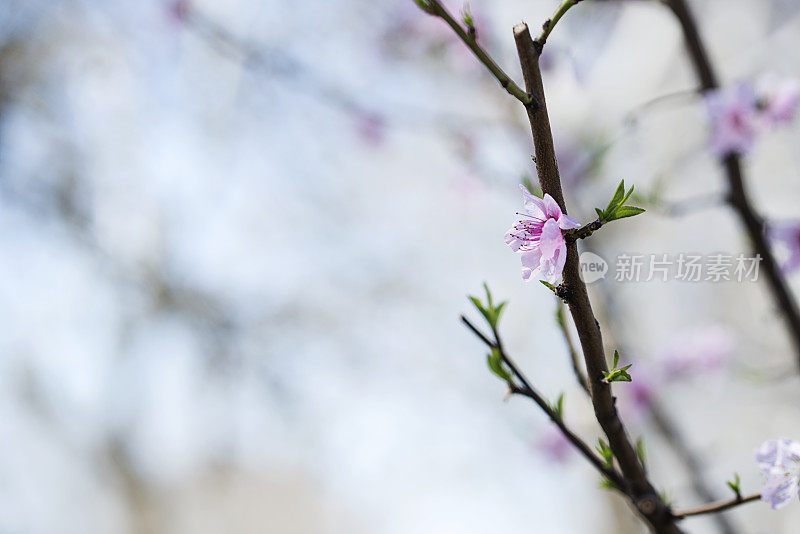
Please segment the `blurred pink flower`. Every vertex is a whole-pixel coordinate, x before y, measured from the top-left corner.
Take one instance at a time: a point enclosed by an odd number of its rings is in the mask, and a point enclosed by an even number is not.
[[[547,430],[540,435],[535,446],[538,451],[550,462],[562,464],[566,463],[570,456],[572,451],[572,445],[557,426],[553,425],[549,425]]]
[[[770,504],[773,509],[782,508],[798,495],[798,490],[800,482],[800,443],[787,439],[765,441],[757,451],[755,455],[758,466],[766,480],[761,493],[762,500]]]
[[[653,403],[657,395],[658,390],[662,382],[657,375],[653,371],[652,362],[638,361],[635,366],[636,370],[634,379],[624,387],[614,391],[619,394],[620,409],[626,417],[633,421],[640,421],[649,415]]]
[[[713,372],[722,369],[729,361],[735,348],[735,339],[729,330],[720,326],[711,326],[702,329],[684,333],[677,337],[658,357],[661,363],[663,370],[662,374],[666,380],[679,380],[694,376],[699,373]]]
[[[356,131],[359,138],[366,143],[370,145],[376,145],[380,144],[385,140],[387,127],[386,121],[382,116],[375,113],[365,112],[356,114],[355,118],[356,122]]]
[[[169,5],[169,16],[171,20],[177,23],[185,22],[188,18],[191,7],[191,0],[173,0]]]
[[[731,153],[739,153],[743,154],[749,151],[753,144],[757,126],[754,94],[750,86],[744,83],[740,83],[732,87],[723,88],[707,92],[705,96],[705,100],[712,124],[712,129],[710,141],[710,148],[718,157],[723,157]]]
[[[771,129],[778,125],[788,122],[792,119],[800,102],[800,81],[793,78],[780,79],[773,75],[765,75],[759,79],[756,85],[757,104],[759,112],[760,123],[764,129]]]
[[[781,268],[785,274],[797,270],[800,266],[800,221],[795,221],[790,223],[784,223],[769,225],[767,235],[774,243],[782,245],[788,249],[788,255],[785,260],[781,263]]]
[[[482,72],[482,65],[475,58],[473,54],[444,21],[434,16],[426,16],[413,2],[405,1],[398,5],[388,18],[389,24],[384,30],[380,40],[384,53],[415,56],[432,56],[442,59],[462,72]],[[484,45],[491,40],[491,25],[484,11],[472,6],[471,13],[477,31],[476,40]],[[455,18],[460,18],[460,14],[454,13]]]
[[[563,213],[555,200],[548,193],[541,199],[531,194],[524,186],[520,185],[523,194],[524,212],[516,212],[520,217],[505,235],[505,242],[516,252],[521,252],[522,274],[524,281],[539,277],[554,285],[561,276],[566,259],[566,243],[562,233],[562,229],[571,229],[580,227],[580,223],[575,219]]]

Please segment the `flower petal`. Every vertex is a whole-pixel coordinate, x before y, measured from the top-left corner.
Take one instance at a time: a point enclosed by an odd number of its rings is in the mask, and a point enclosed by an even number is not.
[[[541,199],[531,194],[524,185],[520,184],[520,188],[523,194],[523,205],[525,210],[532,216],[542,220],[547,219],[544,202]]]
[[[553,218],[557,220],[562,216],[562,212],[560,207],[556,201],[549,194],[545,193],[543,197],[543,202],[547,216]]]
[[[577,219],[572,217],[565,214],[562,214],[558,219],[558,226],[562,229],[566,230],[567,229],[575,229],[581,227],[580,223]]]
[[[768,479],[761,492],[761,499],[769,504],[775,510],[782,508],[798,495],[798,478],[782,473],[777,473]]]
[[[538,275],[541,270],[541,258],[542,256],[540,248],[535,248],[535,249],[523,252],[521,256],[522,272],[523,279],[527,281],[534,277],[538,276]]]
[[[548,259],[553,258],[556,252],[560,247],[565,245],[565,241],[556,220],[552,219],[548,219],[542,227],[542,232],[540,237],[539,246],[543,258]]]

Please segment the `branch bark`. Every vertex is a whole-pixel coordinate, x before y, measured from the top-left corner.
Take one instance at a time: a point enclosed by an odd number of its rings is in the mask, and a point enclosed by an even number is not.
[[[629,484],[629,495],[635,507],[656,533],[671,534],[682,532],[675,523],[669,508],[658,495],[648,478],[617,412],[610,385],[602,381],[604,371],[608,371],[599,324],[595,319],[585,286],[579,275],[579,262],[576,242],[569,242],[567,246],[566,264],[563,273],[563,283],[567,288],[567,302],[577,330],[585,361],[590,395],[596,417],[608,439],[609,445],[616,458],[623,476]],[[566,214],[566,209],[557,165],[541,75],[538,61],[541,48],[536,45],[532,39],[527,25],[523,23],[514,28],[514,35],[525,81],[526,90],[535,98],[539,105],[537,109],[527,108],[534,144],[539,182],[543,192],[550,194]]]
[[[747,191],[742,169],[741,156],[735,153],[730,153],[722,158],[720,162],[728,182],[728,194],[727,201],[736,212],[750,239],[755,252],[761,257],[761,269],[765,273],[773,298],[782,312],[796,355],[798,365],[800,365],[800,309],[783,276],[766,238],[764,220],[753,206]],[[686,0],[663,0],[675,15],[680,25],[691,62],[701,86],[701,91],[705,92],[719,88],[718,79],[703,42],[695,19],[688,6]]]
[[[738,496],[729,500],[712,503],[680,512],[676,512],[673,514],[675,518],[679,520],[687,517],[721,512],[740,505],[758,500],[761,498],[761,494],[753,494],[745,497]]]

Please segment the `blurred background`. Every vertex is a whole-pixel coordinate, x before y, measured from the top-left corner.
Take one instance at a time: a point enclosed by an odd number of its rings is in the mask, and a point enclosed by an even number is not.
[[[488,532],[635,533],[644,531],[621,499],[600,487],[596,473],[566,447],[540,412],[523,398],[505,399],[504,385],[486,370],[484,348],[457,320],[461,312],[479,320],[466,299],[488,282],[497,300],[509,299],[501,328],[510,351],[543,393],[553,399],[565,391],[566,419],[589,442],[600,435],[589,404],[574,379],[550,292],[521,280],[519,260],[502,242],[520,204],[518,183],[535,178],[529,130],[521,107],[496,84],[442,22],[419,11],[411,0],[278,2],[273,0],[179,1],[7,0],[0,9],[0,533],[484,533]],[[717,202],[725,183],[707,147],[708,120],[671,13],[657,2],[585,2],[569,12],[551,36],[544,59],[546,90],[570,213],[588,223],[622,178],[636,187],[646,215],[612,224],[583,245],[610,261],[619,253],[741,253],[749,250],[734,214]],[[800,385],[792,352],[764,283],[617,282],[611,277],[590,287],[607,343],[631,362],[634,384],[616,388],[633,438],[644,437],[651,476],[677,507],[701,504],[692,477],[703,476],[716,497],[729,496],[725,483],[738,471],[747,494],[761,487],[752,451],[768,438],[800,438]],[[696,0],[691,2],[723,80],[800,75],[800,4],[787,0]],[[798,217],[800,127],[794,124],[760,138],[745,164],[755,203],[776,220]],[[535,28],[555,10],[556,1],[472,0],[480,41],[516,80],[521,80],[510,28],[523,19]],[[776,513],[756,502],[727,514],[743,533],[795,533],[800,503]],[[720,524],[702,517],[684,522],[690,532],[719,532]],[[701,465],[693,470],[675,443],[688,446]],[[671,437],[650,410],[658,400],[659,416],[674,425]],[[664,371],[677,360],[693,372]]]

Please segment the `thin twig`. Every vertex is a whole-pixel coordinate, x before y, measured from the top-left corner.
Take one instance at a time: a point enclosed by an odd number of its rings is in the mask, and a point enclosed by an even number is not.
[[[566,12],[572,7],[580,2],[582,0],[564,0],[559,6],[553,15],[542,24],[542,31],[535,41],[536,46],[541,50],[550,34],[557,23]]]
[[[712,193],[705,195],[697,196],[679,201],[662,201],[657,207],[661,209],[662,214],[669,217],[677,217],[701,210],[725,205],[726,200],[725,196],[718,193]]]
[[[796,354],[798,364],[800,364],[800,309],[782,274],[765,235],[765,226],[763,218],[753,206],[745,185],[740,154],[730,153],[720,159],[720,164],[725,173],[729,188],[727,200],[738,215],[751,241],[756,254],[761,256],[760,268],[765,274],[774,299],[777,303],[785,320]],[[688,6],[686,0],[663,0],[679,21],[684,37],[687,50],[703,92],[712,91],[719,87],[718,79],[703,42],[695,19]]]
[[[527,107],[537,107],[538,104],[531,94],[527,93],[510,78],[477,42],[476,37],[463,28],[452,16],[438,0],[425,0],[426,6],[425,11],[441,18],[447,23],[474,54],[478,59],[491,73],[505,90]]]
[[[715,502],[683,511],[673,513],[673,517],[679,520],[688,517],[721,512],[740,505],[758,500],[762,497],[757,493],[744,497],[738,496],[728,500]]]
[[[561,431],[572,444],[601,474],[624,493],[626,485],[621,475],[615,470],[606,466],[602,459],[598,457],[586,443],[566,426],[563,420],[552,408],[540,393],[535,389],[513,361],[507,354],[502,346],[502,342],[497,331],[492,330],[496,341],[492,341],[476,328],[463,314],[461,320],[480,340],[490,348],[498,350],[504,362],[521,385],[509,383],[510,393],[527,397],[534,401],[540,408]]]
[[[566,323],[564,311],[564,305],[561,301],[557,301],[557,307],[556,318],[569,352],[572,367],[574,375],[579,385],[587,394],[589,393],[588,380],[581,366],[580,357]]]

